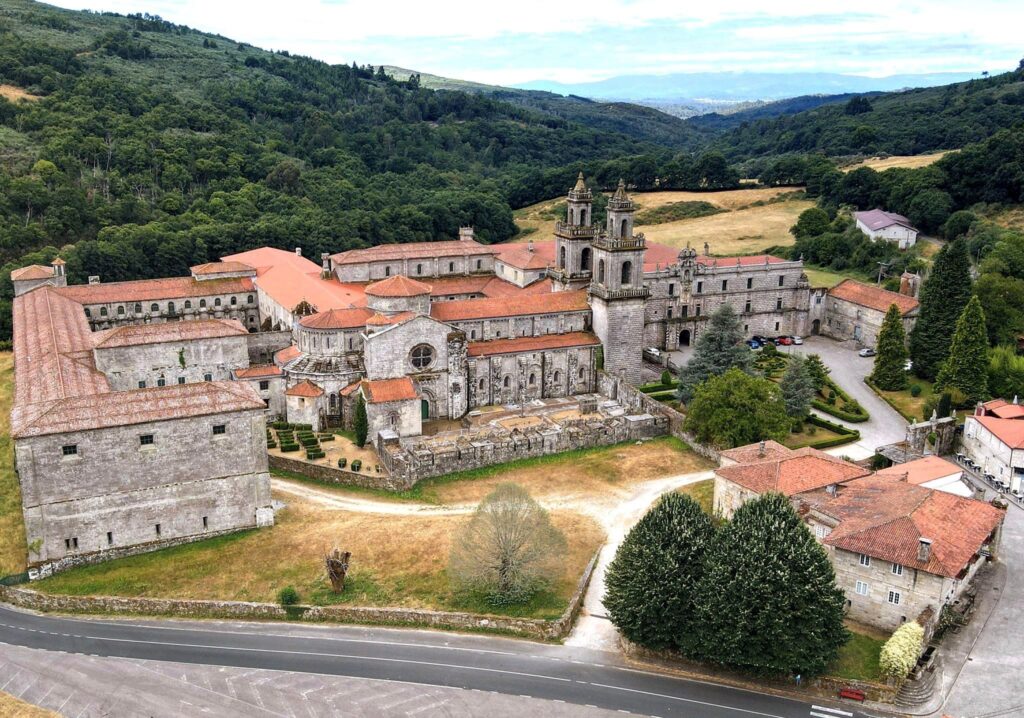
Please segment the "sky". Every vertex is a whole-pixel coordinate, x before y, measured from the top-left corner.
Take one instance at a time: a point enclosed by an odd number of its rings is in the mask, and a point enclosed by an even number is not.
[[[388,64],[454,78],[507,85],[539,80],[583,82],[630,74],[730,71],[788,72],[819,71],[875,76],[946,71],[997,72],[1013,69],[1024,54],[1024,3],[1019,0],[860,0],[856,3],[789,0],[514,0],[508,3],[483,0],[272,0],[48,0],[61,7],[130,13],[142,12],[265,48],[307,55],[333,63]]]

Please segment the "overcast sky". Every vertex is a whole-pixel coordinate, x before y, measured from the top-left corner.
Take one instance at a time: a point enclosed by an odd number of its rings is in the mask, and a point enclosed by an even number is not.
[[[1024,3],[1020,0],[861,0],[857,3],[786,0],[475,0],[394,1],[379,0],[49,0],[65,8],[156,13],[165,19],[269,49],[283,49],[332,62],[390,64],[446,76],[497,84],[509,84],[541,79],[576,82],[627,74],[718,71],[829,71],[878,76],[893,74],[948,71],[993,72],[1013,69],[1024,53]]]

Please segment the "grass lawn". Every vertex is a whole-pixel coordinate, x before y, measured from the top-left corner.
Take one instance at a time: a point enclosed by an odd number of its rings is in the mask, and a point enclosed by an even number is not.
[[[842,171],[847,172],[860,167],[869,167],[879,172],[892,168],[918,168],[930,165],[937,161],[951,151],[937,151],[931,153],[918,155],[904,156],[875,157],[867,159],[861,162],[843,167]]]
[[[831,271],[820,269],[813,269],[805,266],[804,271],[810,282],[811,287],[832,288],[848,277]]]
[[[879,667],[879,657],[880,651],[886,639],[851,630],[851,638],[840,650],[838,658],[828,671],[829,675],[855,680],[881,681],[882,677]]]
[[[60,716],[59,714],[33,705],[25,702],[5,692],[0,692],[0,715],[10,718],[47,718]]]
[[[709,515],[713,515],[714,479],[709,479],[680,487],[676,492],[691,496],[700,506],[703,511]]]
[[[520,484],[535,498],[574,496],[605,496],[619,489],[641,481],[704,470],[712,467],[711,463],[694,453],[682,442],[672,437],[661,437],[638,445],[633,443],[582,450],[512,462],[448,475],[422,481],[402,496],[414,497],[426,502],[442,504],[476,503],[490,493],[499,482],[514,482]]]
[[[908,388],[900,391],[892,391],[874,390],[895,407],[900,414],[909,421],[913,420],[920,421],[924,419],[923,415],[924,405],[934,394],[932,382],[910,375]],[[915,384],[920,385],[922,390],[918,397],[912,397],[909,387]]]
[[[10,434],[10,415],[14,383],[13,378],[13,353],[4,351],[0,356],[0,576],[21,572],[25,570],[27,557],[21,501],[20,488],[14,469],[13,443]]]
[[[551,590],[520,606],[494,607],[474,597],[461,596],[451,591],[445,570],[453,535],[469,516],[382,516],[334,510],[288,496],[288,507],[278,512],[274,528],[247,531],[65,572],[32,585],[36,589],[54,594],[136,596],[275,602],[278,590],[291,584],[299,593],[301,602],[314,605],[343,604],[370,606],[399,606],[548,618],[557,617],[564,609],[585,566],[606,536],[594,520],[572,511],[552,511],[552,521],[565,534],[568,544],[564,558],[564,571]],[[332,594],[323,567],[322,556],[334,546],[353,552],[348,582],[342,595]]]
[[[791,449],[796,449],[804,447],[816,442],[821,441],[840,438],[842,435],[827,428],[805,423],[802,432],[790,433],[781,443]],[[811,430],[815,431],[812,435]]]

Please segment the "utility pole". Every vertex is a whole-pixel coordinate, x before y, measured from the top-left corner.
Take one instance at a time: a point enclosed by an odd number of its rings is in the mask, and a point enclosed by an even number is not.
[[[878,278],[875,284],[880,285],[882,279],[885,274],[885,270],[887,270],[891,264],[880,261],[876,262],[879,266]]]

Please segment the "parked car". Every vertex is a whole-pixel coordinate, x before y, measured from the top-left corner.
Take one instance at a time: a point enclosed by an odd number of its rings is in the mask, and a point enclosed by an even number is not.
[[[657,348],[649,347],[644,349],[642,353],[645,360],[656,363],[660,363],[662,355],[662,351]]]
[[[858,352],[860,357],[872,357],[876,355],[876,351],[872,348],[867,347],[862,349]]]
[[[788,336],[781,336],[776,338],[776,343],[781,346],[788,346],[793,344],[792,338]]]
[[[765,346],[769,345],[776,346],[776,340],[772,338],[768,337],[761,338],[761,344]]]
[[[759,343],[763,344],[765,340],[761,335],[752,335],[751,340],[755,341]]]
[[[1024,499],[1024,490],[1020,488],[1011,491],[1011,493],[1015,498],[1020,499]]]
[[[798,336],[793,336],[792,339],[792,343],[795,345],[803,345],[804,341],[802,337]]]
[[[754,339],[749,339],[746,343],[751,350],[760,350],[763,345],[758,341]]]

